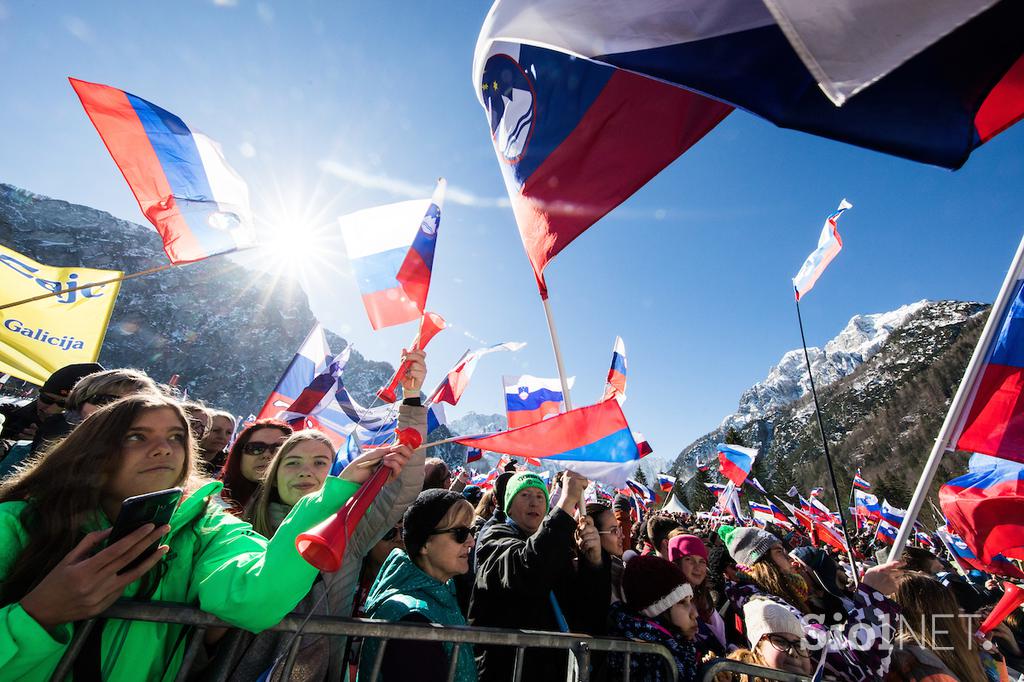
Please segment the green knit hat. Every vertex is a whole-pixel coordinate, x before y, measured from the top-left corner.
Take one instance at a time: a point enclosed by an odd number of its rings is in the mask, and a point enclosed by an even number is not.
[[[515,495],[527,488],[534,487],[542,491],[545,497],[545,507],[547,508],[550,502],[549,495],[546,484],[537,474],[530,472],[518,472],[509,479],[506,485],[504,499],[504,508],[507,512]]]
[[[728,525],[722,525],[718,530],[719,535],[726,545],[730,554],[737,563],[747,566],[751,566],[768,555],[774,546],[782,543],[775,535],[761,529],[736,527]]]

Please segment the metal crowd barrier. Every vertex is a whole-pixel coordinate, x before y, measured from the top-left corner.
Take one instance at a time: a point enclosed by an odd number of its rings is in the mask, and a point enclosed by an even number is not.
[[[669,651],[660,645],[615,638],[595,638],[578,634],[490,628],[443,626],[431,624],[402,624],[366,619],[351,619],[323,616],[306,617],[292,614],[268,631],[301,632],[291,644],[281,679],[289,679],[303,634],[371,638],[381,639],[372,668],[365,679],[360,672],[360,681],[376,682],[379,676],[388,640],[412,640],[454,643],[447,680],[455,680],[457,658],[463,644],[496,645],[516,647],[513,682],[521,682],[526,649],[561,649],[571,652],[565,678],[583,682],[590,682],[591,652],[617,653],[623,656],[624,682],[630,682],[630,657],[641,654],[659,656],[667,671],[667,679],[678,680],[675,662]],[[208,628],[238,629],[212,615],[191,607],[166,602],[136,602],[124,600],[116,603],[98,618],[159,622],[184,625],[192,628],[176,681],[184,682],[203,645],[204,634]],[[90,631],[96,622],[96,618],[77,628],[74,637],[51,677],[51,682],[63,680],[70,671]],[[230,670],[214,671],[217,682],[227,678]],[[760,677],[769,677],[757,668]]]

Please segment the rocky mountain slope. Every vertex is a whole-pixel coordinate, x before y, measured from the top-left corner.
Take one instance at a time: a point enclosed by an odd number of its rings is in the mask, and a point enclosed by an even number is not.
[[[842,495],[846,495],[857,467],[874,484],[877,492],[899,506],[907,502],[984,323],[988,306],[976,302],[920,301],[887,313],[855,316],[841,333],[821,349],[810,349],[824,421]],[[737,412],[725,418],[720,426],[683,449],[672,468],[675,473],[692,472],[695,463],[715,459],[715,445],[729,436],[760,451],[753,473],[773,494],[783,494],[794,484],[806,493],[811,487],[829,484],[801,349],[786,353],[765,379],[743,393]],[[935,482],[947,480],[962,461],[948,456]],[[683,496],[700,506],[704,500],[697,477]]]

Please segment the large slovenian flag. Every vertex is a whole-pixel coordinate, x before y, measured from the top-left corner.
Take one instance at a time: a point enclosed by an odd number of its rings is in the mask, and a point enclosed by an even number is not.
[[[366,209],[339,218],[343,238],[371,325],[375,330],[420,319],[425,310],[446,183],[442,177],[430,199],[407,201]]]
[[[732,110],[730,106],[628,71],[577,57],[551,45],[529,39],[509,39],[503,36],[508,13],[537,10],[523,3],[496,3],[485,21],[476,46],[473,68],[474,88],[488,118],[493,144],[511,201],[516,220],[542,296],[548,297],[543,272],[549,261],[598,220],[616,207],[711,130]],[[540,22],[548,21],[541,11]]]
[[[257,415],[257,419],[275,418],[282,410],[286,410],[317,375],[325,369],[331,354],[322,326],[318,321],[304,340]]]
[[[988,325],[994,325],[995,331],[986,349],[979,347],[975,352],[984,358],[981,367],[970,380],[968,397],[956,418],[956,426],[946,448],[977,452],[1024,463],[1024,360],[1024,261],[1021,257],[1024,245],[1022,241],[1010,273],[999,298],[993,305]]]
[[[218,144],[198,131],[192,130],[177,116],[139,97],[112,87],[69,78],[86,112],[131,189],[143,213],[160,234],[168,258],[173,264],[185,263],[256,245],[247,184],[227,163]]]
[[[493,345],[489,347],[472,351],[467,350],[464,354],[430,395],[428,402],[446,402],[452,405],[456,405],[467,387],[474,372],[480,358],[491,353],[502,351],[518,351],[527,345],[523,342],[506,342]]]
[[[616,400],[607,400],[593,405],[575,409],[536,423],[491,435],[461,438],[455,441],[469,446],[520,457],[526,457],[560,462],[565,467],[589,478],[617,487],[623,487],[628,477],[636,468],[639,458],[635,441],[620,407]]]
[[[872,494],[857,490],[854,493],[854,500],[856,513],[860,516],[877,521],[881,518],[881,507],[877,497]]]
[[[844,198],[836,211],[827,217],[821,231],[816,249],[806,259],[793,281],[796,300],[798,301],[810,291],[820,276],[842,248],[842,240],[838,232],[837,223],[838,218],[848,209],[853,207]]]
[[[1020,89],[1024,76],[1024,61],[1018,27],[1024,24],[1024,4],[1014,1],[974,0],[902,3],[898,13],[878,11],[878,0],[767,0],[695,0],[685,3],[660,0],[594,3],[587,0],[500,0],[493,5],[480,34],[474,66],[477,88],[484,82],[497,41],[560,51],[590,65],[607,65],[672,84],[763,117],[777,125],[948,168],[959,168],[976,148],[1021,118],[1024,107]],[[682,108],[666,97],[647,96],[669,110]],[[687,111],[699,111],[700,101],[686,101]],[[530,126],[508,126],[529,133]],[[660,119],[650,118],[648,127],[658,125]]]
[[[564,407],[561,381],[557,378],[541,378],[528,375],[507,376],[503,377],[508,428],[514,429],[544,420],[560,413]],[[568,377],[568,386],[572,387],[575,377]]]
[[[718,443],[717,448],[721,473],[738,487],[742,485],[749,474],[758,453],[757,449],[722,443]]]
[[[608,373],[603,399],[614,397],[619,401],[620,405],[624,403],[626,396],[626,386],[627,374],[626,355],[623,341],[621,337],[616,337],[613,352],[611,366]]]
[[[1024,465],[1015,462],[975,456],[972,460],[970,472],[943,485],[939,491],[940,504],[951,528],[961,535],[973,552],[984,561],[989,561],[998,554],[1017,559],[1024,559]]]
[[[661,490],[666,493],[670,493],[676,484],[676,478],[664,473],[660,473],[657,475],[658,479],[658,483]]]

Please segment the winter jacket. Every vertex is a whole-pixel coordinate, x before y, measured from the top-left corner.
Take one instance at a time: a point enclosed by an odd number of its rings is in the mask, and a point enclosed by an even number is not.
[[[575,563],[573,559],[575,519],[557,507],[547,515],[536,533],[528,535],[511,520],[489,526],[478,540],[476,550],[477,570],[469,612],[469,622],[475,626],[552,631],[561,631],[560,621],[551,598],[552,592],[570,631],[598,635],[604,631],[610,599],[610,561],[605,552],[600,566],[594,567],[585,562]],[[527,650],[524,660],[522,680],[543,680],[564,677],[568,660],[565,652],[547,649]],[[512,678],[515,649],[511,647],[477,646],[480,680],[508,680]]]
[[[662,645],[669,650],[675,662],[679,682],[689,682],[697,679],[698,655],[694,643],[685,639],[682,635],[674,632],[654,620],[637,613],[622,603],[615,603],[610,610],[610,634],[616,636],[638,641]],[[671,679],[669,675],[663,658],[652,654],[637,655],[630,656],[630,679],[657,682]],[[611,653],[608,657],[608,664],[612,674],[611,679],[624,679],[624,655]]]
[[[370,592],[365,607],[367,617],[392,622],[407,621],[463,626],[467,623],[457,604],[454,582],[441,583],[424,572],[411,561],[405,551],[395,548],[386,559]],[[384,682],[412,680],[446,680],[454,644],[448,642],[426,643],[407,640],[393,640],[388,643],[380,679]],[[455,677],[456,682],[476,682],[477,676],[473,647],[467,644],[460,648]],[[362,647],[360,669],[368,672],[372,667],[379,645],[379,640],[367,640]]]
[[[727,583],[726,592],[736,613],[742,613],[743,605],[752,598],[757,596],[770,599],[788,608],[801,622],[813,652],[820,652],[821,639],[827,636],[829,646],[825,664],[825,679],[841,680],[845,682],[858,682],[883,679],[890,665],[893,631],[898,625],[900,611],[898,606],[882,594],[862,584],[854,595],[854,608],[849,614],[846,624],[829,629],[821,625],[809,622],[800,610],[779,597],[764,592],[756,585],[741,575],[741,581]],[[867,648],[851,646],[847,638],[851,634],[860,639],[870,637],[871,645]]]
[[[347,545],[342,565],[335,573],[322,573],[314,583],[310,592],[294,609],[295,613],[304,615],[313,611],[316,615],[351,617],[363,559],[373,546],[398,523],[407,508],[421,491],[424,473],[425,450],[416,450],[398,478],[384,487],[357,526]],[[222,642],[218,648],[220,655],[231,655],[234,660],[232,682],[254,679],[277,661],[283,661],[292,638],[290,633],[266,632],[254,637],[246,633],[239,633]],[[323,659],[326,653],[326,679],[337,680],[342,676],[347,638],[304,635],[292,677],[296,681],[325,679],[324,665],[314,665],[314,659]],[[426,408],[418,405],[401,404],[398,428],[415,428],[426,440]],[[274,508],[288,509],[283,505],[271,504],[272,521],[285,516]],[[233,643],[235,639],[243,640],[240,646]]]
[[[226,513],[207,499],[221,489],[221,482],[210,482],[184,500],[171,518],[171,530],[163,541],[171,550],[162,558],[163,573],[150,599],[194,605],[239,627],[256,632],[275,625],[307,594],[317,571],[300,557],[295,548],[295,538],[333,513],[359,488],[355,483],[332,477],[322,490],[299,501],[270,542],[252,530],[250,525]],[[108,682],[136,680],[172,680],[180,668],[187,633],[182,626],[138,621],[108,620],[102,634],[101,658],[102,678]],[[70,642],[75,626],[71,623],[62,624],[50,631],[43,629],[17,602],[0,607],[0,680],[47,680]],[[18,501],[0,503],[0,581],[9,573],[12,563],[29,540],[20,518],[28,503]],[[130,598],[137,594],[141,580],[127,587],[123,596]]]

